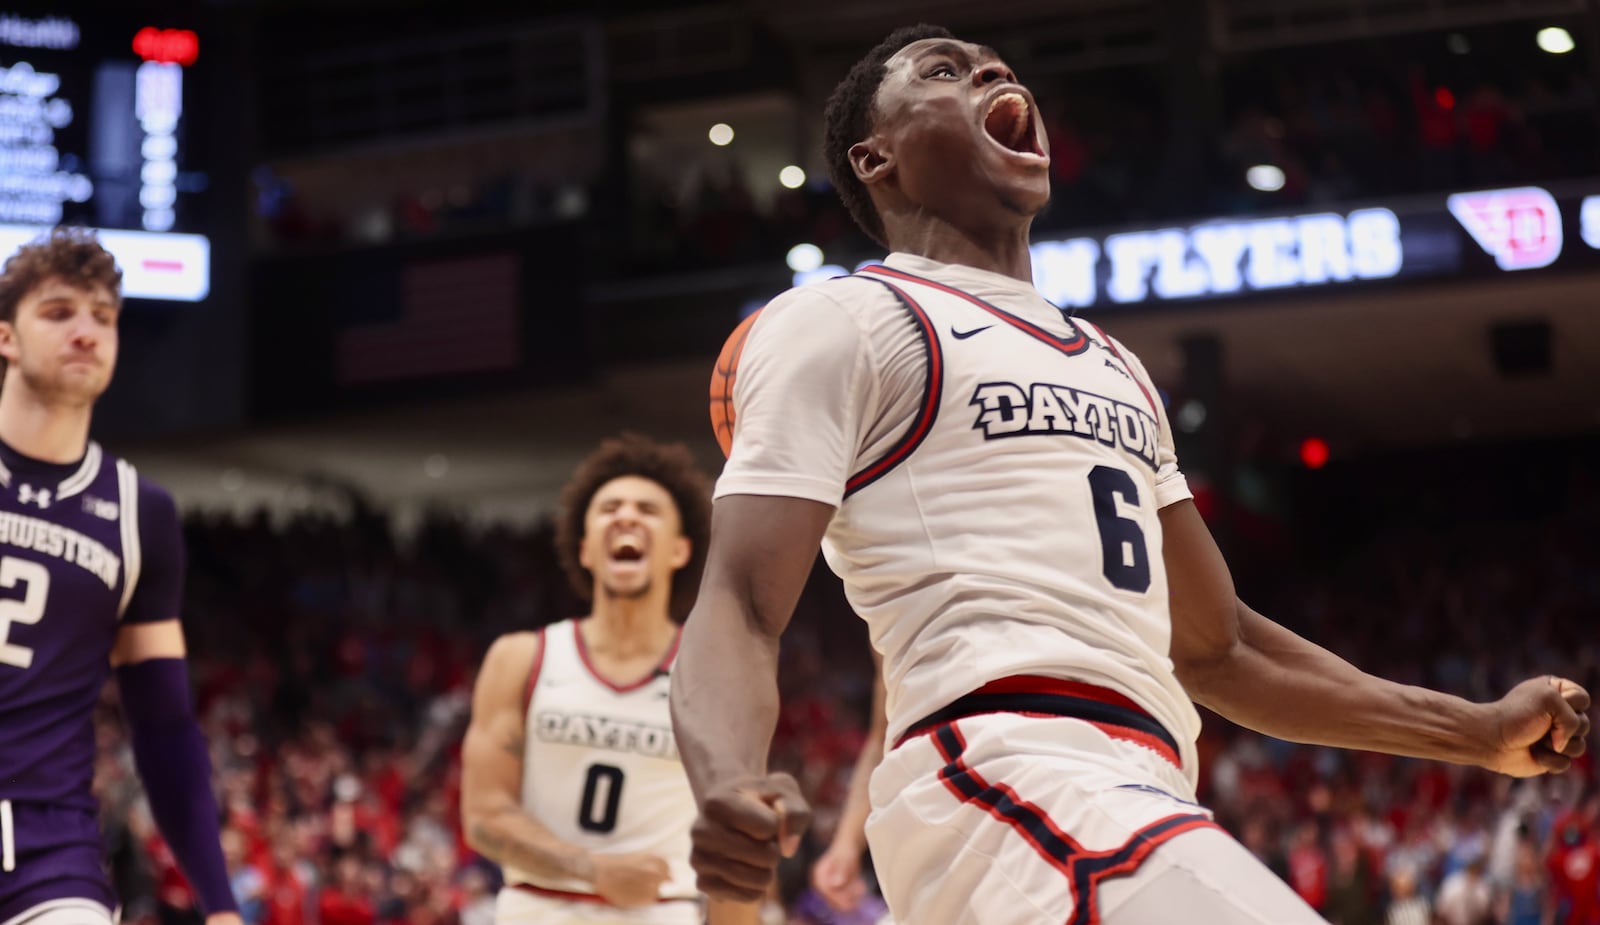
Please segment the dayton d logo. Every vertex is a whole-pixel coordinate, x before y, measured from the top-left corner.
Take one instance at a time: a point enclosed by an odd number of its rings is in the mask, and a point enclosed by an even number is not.
[[[1560,211],[1554,198],[1544,189],[1536,186],[1509,189],[1453,194],[1447,200],[1448,209],[1486,252],[1495,258],[1498,266],[1505,271],[1542,268],[1554,262],[1562,251],[1563,233]]]

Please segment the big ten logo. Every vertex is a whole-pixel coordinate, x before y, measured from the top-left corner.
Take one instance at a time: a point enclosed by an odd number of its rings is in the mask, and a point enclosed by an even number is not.
[[[1563,244],[1562,220],[1558,205],[1550,193],[1538,186],[1454,194],[1447,199],[1448,209],[1486,253],[1492,255],[1502,270],[1520,270],[1547,267],[1559,257]]]

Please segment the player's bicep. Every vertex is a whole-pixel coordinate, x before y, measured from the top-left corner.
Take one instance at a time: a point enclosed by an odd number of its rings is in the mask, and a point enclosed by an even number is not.
[[[463,813],[469,815],[474,811],[520,800],[524,766],[526,717],[524,711],[525,687],[540,645],[538,637],[520,635],[497,640],[486,656],[474,690],[471,718],[463,740]]]
[[[1163,507],[1159,512],[1163,531],[1163,556],[1168,579],[1172,630],[1171,655],[1180,678],[1223,662],[1240,641],[1239,603],[1229,569],[1209,529],[1191,499]]]
[[[799,497],[735,494],[718,498],[714,506],[712,533],[716,540],[711,546],[696,611],[710,613],[713,619],[741,618],[749,622],[748,629],[772,638],[782,635],[817,555],[821,540],[836,509],[831,505]]]
[[[153,659],[186,657],[186,645],[180,620],[174,618],[152,622],[128,623],[121,626],[116,636],[111,653],[110,660],[113,667],[137,663]]]

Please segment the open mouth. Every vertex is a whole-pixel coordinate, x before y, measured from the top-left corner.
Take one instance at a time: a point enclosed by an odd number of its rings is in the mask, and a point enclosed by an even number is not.
[[[984,123],[985,132],[1001,146],[1015,153],[1043,157],[1036,133],[1031,107],[1026,97],[1016,92],[1005,92],[996,97],[990,104]]]
[[[645,556],[645,550],[642,541],[636,537],[624,536],[613,541],[608,552],[609,558],[614,562],[620,562],[629,563],[642,561]]]

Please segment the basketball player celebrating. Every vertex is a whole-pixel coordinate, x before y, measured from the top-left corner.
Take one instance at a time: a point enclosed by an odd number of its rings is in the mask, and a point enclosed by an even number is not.
[[[893,252],[882,267],[783,294],[753,324],[738,362],[732,451],[719,485],[704,585],[685,633],[672,703],[678,739],[701,809],[693,835],[699,884],[714,896],[751,897],[765,890],[780,855],[794,850],[809,813],[793,781],[764,767],[778,706],[774,657],[819,542],[883,656],[891,748],[872,778],[868,838],[894,918],[903,925],[1022,925],[1026,923],[1312,923],[1317,916],[1195,804],[1197,701],[1243,725],[1283,739],[1481,765],[1514,776],[1563,770],[1586,747],[1588,694],[1569,680],[1527,680],[1494,704],[1478,704],[1369,676],[1244,606],[1177,466],[1170,429],[1145,369],[1112,338],[1051,306],[1030,284],[1029,225],[1050,194],[1046,141],[1033,98],[993,51],[920,26],[893,34],[856,65],[829,101],[824,141],[837,188],[860,225]]]
[[[672,615],[686,613],[695,591],[709,531],[709,486],[686,449],[628,436],[606,442],[581,464],[562,494],[557,549],[574,588],[593,603],[588,616],[502,637],[491,646],[476,682],[471,721],[463,747],[462,823],[470,846],[503,866],[507,883],[497,899],[497,922],[561,925],[588,923],[701,923],[701,901],[689,864],[689,833],[696,809],[672,736],[667,695],[681,628]],[[713,900],[708,910],[711,925],[756,922],[759,906]]]
[[[117,903],[106,874],[91,783],[95,751],[92,711],[109,673],[114,668],[136,760],[154,818],[198,896],[209,925],[240,923],[218,839],[218,815],[206,746],[193,714],[180,612],[184,557],[176,509],[169,495],[88,439],[93,405],[110,381],[117,360],[121,273],[110,256],[88,232],[58,229],[9,257],[0,276],[0,359],[5,367],[0,394],[0,923],[36,925],[110,925]]]

